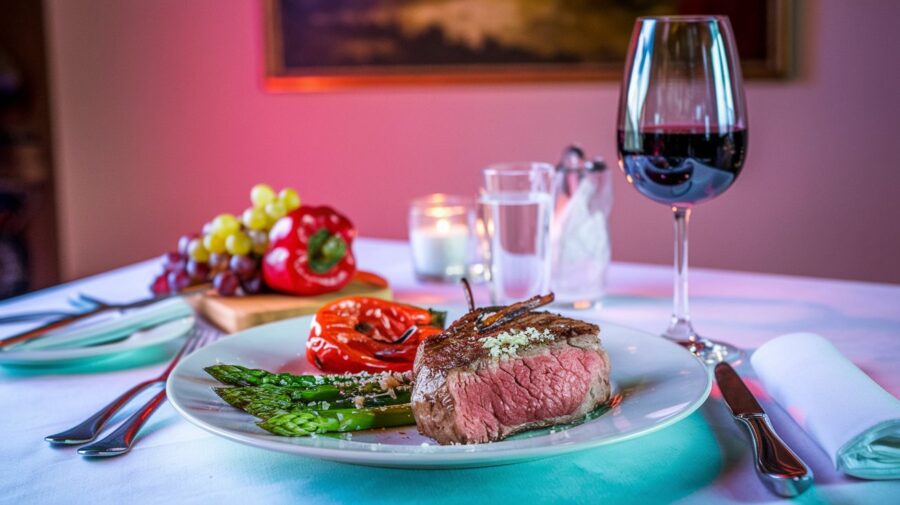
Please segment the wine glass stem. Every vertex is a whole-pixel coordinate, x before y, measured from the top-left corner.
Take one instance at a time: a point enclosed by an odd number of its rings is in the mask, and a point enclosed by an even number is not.
[[[696,338],[690,321],[688,295],[688,226],[691,212],[690,208],[673,207],[675,230],[675,252],[674,256],[675,270],[673,306],[673,314],[671,323],[667,332],[668,337],[680,340]]]
[[[708,364],[712,364],[724,361],[736,363],[742,359],[743,353],[733,346],[713,341],[699,336],[694,329],[690,320],[688,300],[688,228],[691,212],[690,208],[673,207],[675,222],[675,274],[674,283],[673,314],[670,325],[663,336],[671,339],[688,349]]]

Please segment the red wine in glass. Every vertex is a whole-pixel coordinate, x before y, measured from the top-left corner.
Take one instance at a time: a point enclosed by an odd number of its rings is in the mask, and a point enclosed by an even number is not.
[[[678,207],[689,207],[695,204],[715,197],[730,187],[740,173],[745,157],[747,142],[747,133],[745,129],[734,129],[723,132],[713,131],[703,132],[689,126],[659,126],[639,133],[626,141],[626,131],[618,131],[618,146],[624,171],[629,181],[640,193],[658,202]]]

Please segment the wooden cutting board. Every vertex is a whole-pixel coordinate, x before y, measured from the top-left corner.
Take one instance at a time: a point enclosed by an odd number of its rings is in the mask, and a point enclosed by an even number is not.
[[[366,273],[363,281],[359,276],[340,291],[316,296],[304,297],[275,294],[265,294],[237,297],[223,297],[213,294],[205,294],[195,298],[195,307],[203,316],[226,332],[230,333],[266,323],[314,313],[323,305],[336,299],[348,296],[366,296],[390,300],[392,299],[392,292],[385,281],[379,277]]]

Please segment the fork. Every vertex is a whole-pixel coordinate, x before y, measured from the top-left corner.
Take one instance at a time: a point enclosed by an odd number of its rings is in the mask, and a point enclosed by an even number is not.
[[[141,428],[157,409],[166,399],[166,390],[163,389],[123,423],[114,431],[96,443],[78,449],[77,453],[83,456],[94,457],[108,457],[121,455],[130,451]],[[177,355],[159,378],[163,384],[181,358],[213,341],[219,337],[220,333],[210,329],[197,326],[194,344]]]
[[[65,431],[44,438],[52,444],[67,445],[74,445],[86,443],[94,440],[111,417],[129,403],[131,399],[150,386],[165,382],[169,375],[181,358],[201,347],[216,337],[216,333],[210,329],[201,327],[198,322],[191,330],[183,345],[164,371],[160,375],[137,384],[122,394],[107,405],[78,425]],[[152,407],[146,415],[148,417],[156,407]],[[157,404],[162,402],[154,397],[151,403],[155,400]],[[145,411],[147,406],[140,410]],[[133,420],[130,418],[126,424]]]

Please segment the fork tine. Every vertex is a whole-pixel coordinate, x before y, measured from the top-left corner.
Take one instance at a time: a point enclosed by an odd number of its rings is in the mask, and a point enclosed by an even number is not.
[[[207,337],[207,333],[204,329],[197,325],[191,330],[191,335],[189,336],[190,342],[186,346],[183,356],[187,356],[200,347],[204,346],[204,342]]]
[[[207,344],[209,337],[209,332],[203,329],[198,329],[198,335],[192,346],[186,351],[185,356],[189,355],[199,349],[203,347]]]
[[[219,335],[218,332],[211,330],[212,329],[197,326],[197,330],[199,335],[191,348],[187,350],[186,355],[191,353],[211,343],[217,339]]]

